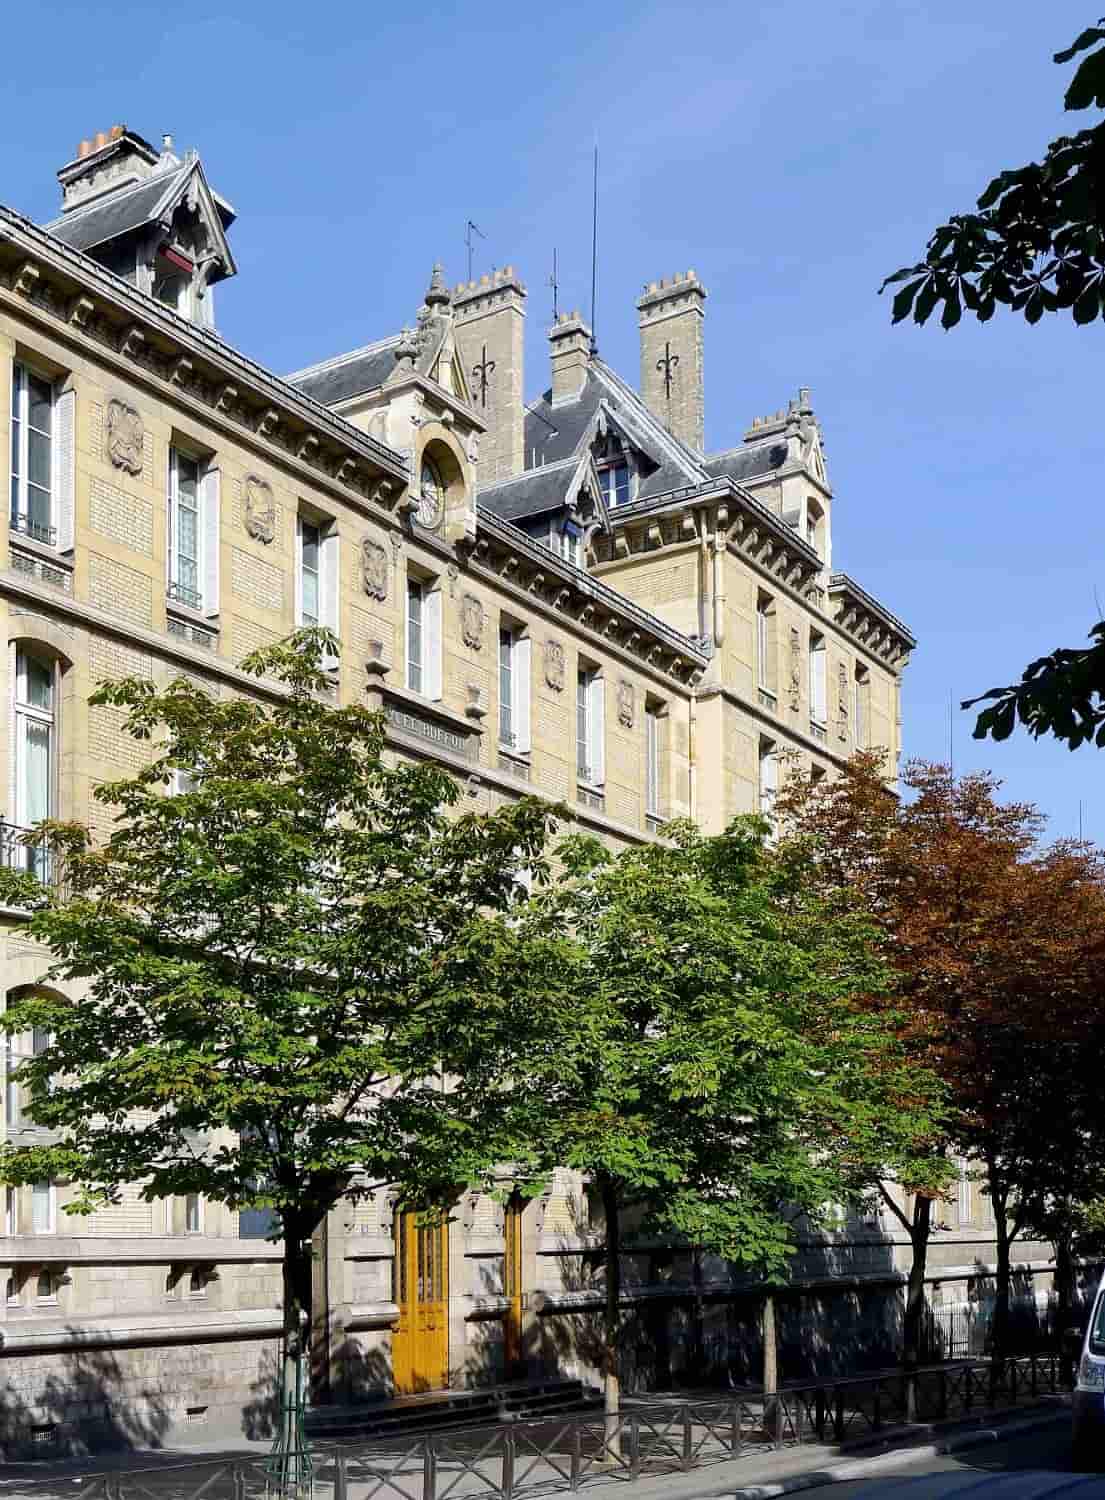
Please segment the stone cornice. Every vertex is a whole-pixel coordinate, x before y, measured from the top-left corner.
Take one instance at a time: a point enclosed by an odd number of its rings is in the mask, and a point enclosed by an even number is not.
[[[408,484],[406,459],[225,343],[219,336],[169,311],[85,255],[70,248],[25,218],[0,205],[0,288],[15,308],[32,309],[57,325],[59,332],[119,357],[143,374],[151,373],[221,417],[324,477],[356,490],[390,509]]]
[[[482,509],[478,510],[477,539],[468,556],[469,563],[556,613],[568,615],[575,629],[592,633],[607,650],[613,648],[655,673],[669,678],[683,686],[694,686],[709,662],[705,654],[688,638],[585,571],[570,564],[514,526]]]
[[[762,705],[744,697],[730,687],[719,684],[713,684],[698,690],[697,699],[701,703],[718,696],[752,717],[775,738],[785,742],[780,748],[803,749],[842,768],[847,764],[852,752],[835,748],[830,734],[823,742],[816,739],[807,731],[788,721],[788,717],[801,717],[785,709],[769,710]],[[809,723],[808,713],[803,722]]]
[[[846,574],[838,572],[831,575],[828,592],[835,624],[859,643],[871,654],[898,667],[903,666],[918,642],[904,624]]]

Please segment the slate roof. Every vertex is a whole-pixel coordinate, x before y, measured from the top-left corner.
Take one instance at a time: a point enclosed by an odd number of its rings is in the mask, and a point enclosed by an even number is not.
[[[130,187],[110,194],[83,207],[76,208],[44,226],[47,231],[73,248],[87,251],[140,227],[157,218],[164,202],[173,198],[191,169],[192,163],[176,166]]]
[[[394,351],[401,335],[396,334],[353,351],[337,356],[284,377],[287,382],[323,405],[330,406],[381,386],[396,366]]]
[[[787,455],[787,444],[780,440],[772,442],[736,448],[706,457],[702,462],[705,470],[712,477],[728,476],[738,482],[770,474],[784,463]]]
[[[479,505],[504,520],[516,522],[549,513],[562,507],[579,466],[579,457],[573,456],[481,489],[478,496]]]

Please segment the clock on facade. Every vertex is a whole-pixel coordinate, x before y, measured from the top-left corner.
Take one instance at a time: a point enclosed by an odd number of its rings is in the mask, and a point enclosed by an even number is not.
[[[417,512],[417,520],[422,527],[429,530],[436,530],[440,525],[443,518],[445,492],[439,471],[430,458],[424,457],[422,461],[419,500]]]

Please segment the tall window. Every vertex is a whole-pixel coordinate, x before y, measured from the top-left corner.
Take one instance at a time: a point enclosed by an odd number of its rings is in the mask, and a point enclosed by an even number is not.
[[[407,578],[407,689],[421,695],[424,681],[423,665],[425,598],[423,585],[419,580]]]
[[[52,1035],[43,1028],[35,1027],[31,1033],[11,1038],[6,1054],[5,1110],[8,1128],[17,1127],[27,1123],[24,1105],[26,1095],[25,1086],[16,1080],[13,1076],[20,1065],[45,1053],[52,1043]]]
[[[512,749],[515,744],[515,635],[511,628],[501,628],[499,635],[499,732],[500,744]]]
[[[8,1236],[15,1235],[17,1228],[17,1205],[16,1190],[12,1185],[5,1188],[4,1215],[4,1234]],[[8,1301],[11,1301],[11,1290],[9,1285]]]
[[[971,1223],[972,1213],[972,1204],[971,1183],[966,1161],[960,1164],[960,1175],[958,1183],[958,1218],[960,1226]]]
[[[809,695],[810,717],[817,725],[824,726],[827,720],[827,658],[825,638],[817,632],[811,632],[809,643]]]
[[[198,609],[203,602],[201,587],[201,515],[200,470],[199,461],[173,447],[170,452],[169,537],[169,595],[179,602]]]
[[[56,1231],[56,1189],[51,1182],[39,1182],[32,1185],[31,1193],[31,1228],[33,1234],[50,1234]]]
[[[580,529],[572,522],[566,521],[558,535],[558,550],[562,558],[577,567],[580,563]]]
[[[610,509],[630,502],[630,472],[628,462],[623,459],[600,468],[599,477],[606,506]]]
[[[320,527],[306,520],[300,520],[300,625],[318,625],[321,619],[321,597],[322,539]]]
[[[604,682],[598,671],[590,668],[580,668],[577,675],[577,771],[579,780],[594,785],[602,786],[604,779]]]
[[[757,594],[756,621],[756,663],[757,683],[758,689],[774,697],[776,690],[776,623],[774,598],[763,592]]]
[[[813,499],[808,499],[806,505],[806,539],[809,546],[816,551],[820,552],[819,537],[819,531],[822,518],[822,512],[820,507]]]
[[[54,798],[55,724],[55,674],[53,665],[21,647],[15,653],[13,718],[14,756],[14,802],[12,817],[18,828],[29,828],[52,815]],[[43,847],[11,844],[3,851],[3,857],[45,881],[49,874],[49,851]]]
[[[646,812],[648,816],[658,819],[661,815],[660,768],[662,722],[660,710],[657,705],[646,705],[645,718],[646,742]]]
[[[867,668],[857,664],[854,675],[854,736],[856,749],[868,748],[869,738],[869,710],[870,676]]]
[[[189,1234],[198,1234],[202,1232],[203,1225],[202,1200],[199,1194],[192,1193],[185,1196],[185,1232]]]
[[[13,373],[11,425],[11,492],[10,517],[12,529],[52,546],[56,540],[54,496],[54,460],[55,392],[52,384],[23,365],[15,364]]]
[[[758,798],[760,815],[773,821],[778,784],[778,761],[774,742],[761,738],[759,749],[759,775]]]

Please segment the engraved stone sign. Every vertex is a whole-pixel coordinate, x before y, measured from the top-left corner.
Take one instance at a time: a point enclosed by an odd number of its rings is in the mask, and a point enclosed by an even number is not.
[[[841,741],[845,741],[848,735],[849,709],[848,675],[846,666],[842,661],[838,666],[838,736]]]
[[[484,629],[484,612],[480,600],[474,595],[467,593],[462,596],[461,609],[462,632],[464,643],[471,649],[477,651],[482,649]]]
[[[275,500],[271,485],[258,475],[247,475],[244,482],[245,501],[244,512],[244,526],[249,535],[267,545],[273,541],[275,534]]]
[[[566,676],[566,661],[564,647],[558,640],[549,639],[544,642],[544,674],[547,685],[556,692],[563,692]]]
[[[386,548],[378,542],[369,537],[364,537],[361,544],[361,564],[362,584],[365,594],[382,601],[388,597],[388,561]]]
[[[633,685],[629,680],[622,678],[617,685],[617,706],[619,723],[627,728],[633,728],[635,715],[635,697]]]
[[[799,629],[791,626],[790,636],[789,705],[792,711],[798,711],[800,707],[801,673],[801,642]]]
[[[107,409],[107,451],[113,467],[120,468],[133,475],[141,474],[143,467],[144,425],[138,411],[121,400],[111,399]]]

